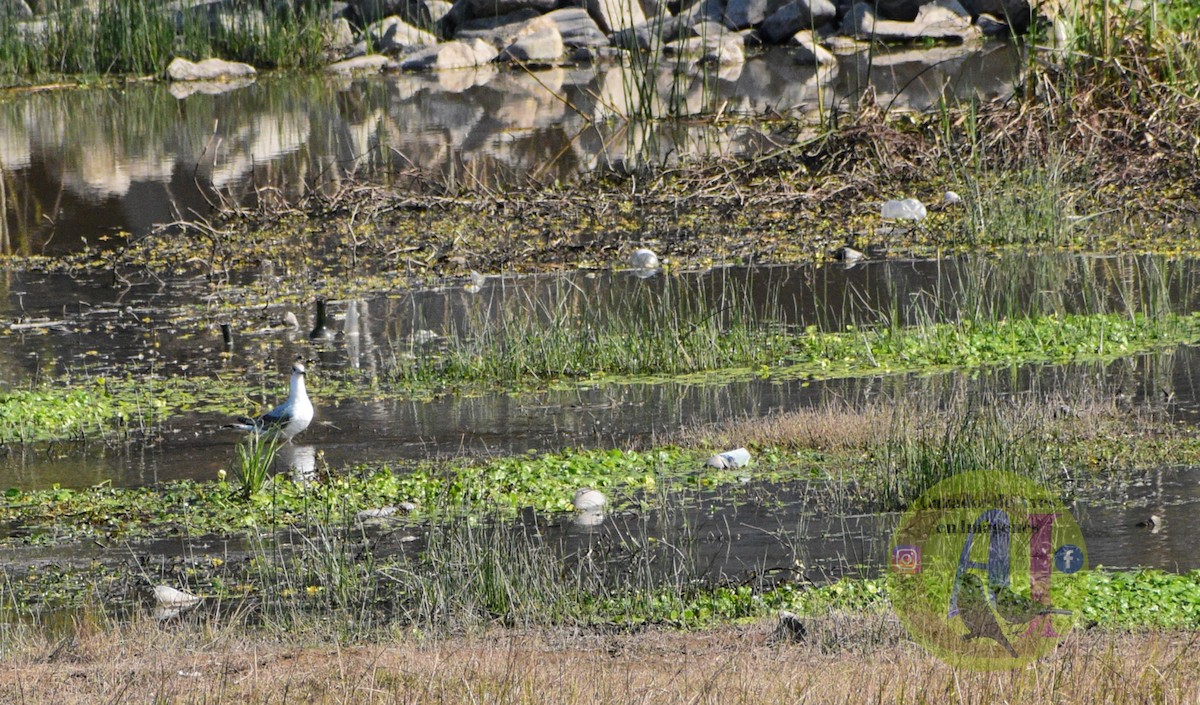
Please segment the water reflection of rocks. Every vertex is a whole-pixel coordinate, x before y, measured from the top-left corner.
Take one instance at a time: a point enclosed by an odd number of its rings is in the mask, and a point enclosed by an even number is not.
[[[734,67],[678,73],[669,65],[644,80],[630,66],[559,67],[526,74],[492,68],[359,78],[294,77],[265,79],[221,96],[200,92],[178,99],[166,85],[132,85],[116,90],[32,93],[0,102],[0,167],[7,176],[3,249],[17,252],[66,251],[79,247],[79,233],[94,243],[109,229],[143,232],[153,226],[206,213],[221,199],[246,200],[269,193],[290,199],[311,189],[335,190],[349,179],[385,171],[417,185],[488,185],[569,180],[592,170],[715,156],[750,155],[782,146],[770,127],[754,123],[650,122],[628,119],[654,115],[794,115],[819,117],[851,106],[868,87],[879,104],[892,109],[929,110],[946,96],[992,98],[1010,93],[1019,63],[1008,44],[985,49],[954,47],[908,52],[856,54],[823,68],[792,60],[783,47]]]

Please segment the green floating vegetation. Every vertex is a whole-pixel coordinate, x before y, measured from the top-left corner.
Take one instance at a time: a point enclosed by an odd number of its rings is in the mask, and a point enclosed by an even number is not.
[[[517,389],[596,382],[627,383],[673,380],[699,384],[757,377],[769,379],[831,378],[1043,362],[1057,363],[1108,360],[1173,347],[1200,339],[1200,314],[1099,314],[1057,315],[907,326],[851,327],[839,332],[822,332],[813,327],[790,333],[769,322],[753,323],[747,315],[718,325],[711,308],[685,306],[638,319],[615,312],[538,323],[537,318],[502,318],[482,335],[450,338],[447,350],[414,356],[393,371],[390,395],[424,396],[440,392],[472,393],[497,388]],[[244,381],[225,375],[217,385],[203,378],[137,379],[98,379],[81,386],[47,383],[34,389],[0,392],[0,444],[60,440],[110,440],[152,433],[171,416],[187,411],[244,412],[251,390]],[[343,399],[380,393],[374,380],[349,377],[330,381],[316,391],[319,399]]]
[[[18,536],[0,537],[0,544],[15,541],[38,543],[70,541],[88,537],[133,538],[161,535],[232,534],[248,529],[275,529],[295,525],[351,523],[358,512],[410,502],[416,504],[421,516],[478,511],[490,516],[511,516],[524,506],[544,511],[569,511],[574,492],[584,486],[600,489],[622,500],[655,488],[661,480],[697,475],[695,482],[706,486],[730,481],[732,473],[704,467],[703,457],[693,452],[669,448],[645,452],[606,450],[517,456],[480,464],[467,462],[425,463],[400,473],[386,467],[303,483],[280,474],[263,480],[255,492],[242,483],[180,481],[157,486],[120,488],[104,485],[81,489],[55,488],[31,491],[7,490],[0,505],[0,523],[21,528]]]
[[[1200,569],[1178,574],[1156,570],[1116,571],[1094,570],[1063,577],[1067,605],[1073,605],[1085,622],[1108,628],[1121,629],[1162,628],[1195,630],[1200,627]]]
[[[0,391],[0,444],[91,440],[110,441],[154,435],[169,416],[186,411],[244,412],[250,390],[246,383],[224,378],[221,384],[211,384],[207,380],[181,377],[164,379],[145,374],[139,378],[91,378],[79,384],[68,379],[58,382],[45,382],[33,388]]]
[[[396,371],[400,383],[471,382],[506,384],[569,379],[628,381],[674,375],[699,375],[721,373],[721,379],[757,376],[766,378],[833,377],[1045,361],[1057,363],[1109,359],[1170,347],[1200,339],[1200,314],[1070,314],[906,326],[849,327],[839,332],[823,332],[813,325],[795,332],[780,329],[777,324],[740,317],[723,325],[709,308],[653,308],[641,316],[583,314],[555,319],[551,324],[536,319],[501,318],[474,335],[452,337],[444,353],[414,356]]]
[[[765,617],[786,609],[802,616],[817,616],[833,610],[877,611],[890,609],[888,579],[844,578],[826,585],[811,587],[789,583],[766,591],[755,590],[749,586],[700,588],[690,591],[663,590],[655,593],[630,594],[606,599],[596,604],[596,613],[608,619],[625,619],[637,622],[674,624],[682,627],[699,628],[733,620]],[[1200,628],[1200,569],[1178,574],[1157,570],[1111,571],[1099,569],[1054,578],[1063,581],[1064,605],[1076,611],[1080,626],[1127,630],[1158,628],[1188,630]]]
[[[46,440],[81,440],[91,438],[106,438],[124,432],[151,427],[155,421],[168,407],[167,401],[144,394],[129,396],[111,395],[102,382],[75,388],[65,388],[46,386],[31,390],[17,390],[0,393],[0,444]]]

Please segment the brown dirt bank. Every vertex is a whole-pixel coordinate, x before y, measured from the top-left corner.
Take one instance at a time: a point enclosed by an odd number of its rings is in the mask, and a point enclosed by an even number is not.
[[[0,702],[65,705],[104,702],[209,703],[460,703],[465,702],[666,703],[835,703],[914,702],[997,703],[1194,703],[1200,694],[1200,655],[1196,634],[1073,632],[1053,655],[1015,672],[981,673],[952,669],[911,643],[815,645],[775,643],[769,625],[733,626],[697,633],[652,630],[636,634],[604,635],[566,631],[498,630],[479,635],[425,641],[411,636],[366,646],[290,646],[199,629],[163,630],[147,622],[57,642],[26,643],[6,655],[0,675]]]

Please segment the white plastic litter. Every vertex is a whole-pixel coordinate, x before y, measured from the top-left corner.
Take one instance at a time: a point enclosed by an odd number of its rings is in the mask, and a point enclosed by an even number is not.
[[[576,511],[581,512],[589,512],[601,510],[607,505],[607,497],[601,492],[594,489],[587,488],[578,490],[575,494],[573,500],[573,506]]]
[[[178,607],[195,604],[202,599],[195,595],[175,588],[167,585],[157,585],[153,590],[155,598],[158,604],[164,606],[173,606]]]
[[[914,198],[907,198],[902,200],[889,200],[883,204],[881,213],[883,218],[888,219],[898,219],[921,220],[925,218],[927,214],[926,207],[918,200]]]
[[[728,469],[742,467],[750,463],[751,457],[750,452],[745,448],[739,448],[714,455],[707,460],[707,465],[718,469]]]
[[[644,248],[639,248],[633,252],[630,258],[630,265],[637,269],[650,270],[659,268],[660,264],[658,256],[651,250]]]

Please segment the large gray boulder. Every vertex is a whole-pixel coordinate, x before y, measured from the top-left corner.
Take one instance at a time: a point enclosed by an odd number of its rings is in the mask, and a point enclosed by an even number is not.
[[[836,66],[838,62],[836,57],[820,43],[812,30],[802,30],[791,37],[785,44],[791,48],[790,53],[793,59],[802,64],[820,66]]]
[[[936,0],[922,6],[914,20],[909,22],[882,19],[875,15],[869,2],[857,2],[843,18],[842,32],[850,36],[882,42],[902,42],[928,39],[939,41],[963,42],[980,37],[980,31],[972,25],[970,15],[957,0]]]
[[[434,45],[438,40],[436,36],[407,23],[397,16],[391,16],[373,24],[365,30],[365,34],[372,40],[379,51],[386,53],[398,53],[407,51],[415,48]]]
[[[495,61],[535,64],[557,63],[562,60],[565,50],[564,42],[555,22],[540,16],[528,23],[514,40],[500,51]]]
[[[697,62],[702,65],[726,67],[742,65],[745,61],[744,42],[740,36],[734,34],[726,37],[724,41],[713,43],[706,43],[706,48]]]
[[[422,27],[428,26],[432,18],[426,3],[421,0],[348,0],[346,8],[342,14],[360,27],[366,27],[387,17],[396,16],[415,26]]]
[[[0,19],[19,21],[28,20],[33,17],[32,11],[28,5],[24,0],[0,0]]]
[[[627,29],[641,24],[646,21],[646,15],[640,0],[586,0],[587,13],[593,18],[601,30],[607,34],[615,31]]]
[[[790,0],[729,0],[726,8],[725,17],[725,24],[732,29],[742,29],[757,26],[783,6]]]
[[[719,24],[724,28],[723,19],[725,7],[721,0],[699,0],[674,16],[655,15],[640,25],[613,32],[610,38],[614,45],[630,50],[657,50],[664,45],[680,39],[700,35],[696,30],[697,26],[704,27],[707,23]]]
[[[588,12],[581,8],[564,8],[553,11],[542,16],[543,21],[552,22],[558,31],[566,48],[610,46],[610,41],[607,35]]]
[[[537,10],[526,8],[508,14],[490,17],[478,18],[462,21],[455,20],[453,10],[443,18],[441,25],[443,35],[460,40],[467,40],[477,38],[487,41],[500,48],[507,45],[525,24],[542,15]]]
[[[443,36],[458,38],[457,30],[475,20],[497,18],[519,12],[540,15],[556,9],[559,4],[558,0],[456,0],[450,11],[443,16],[439,23]]]
[[[380,55],[367,55],[344,60],[329,65],[324,68],[326,73],[341,75],[347,75],[378,73],[392,67],[392,62],[388,57]]]
[[[759,29],[759,34],[765,42],[779,44],[791,39],[799,30],[819,27],[834,19],[836,9],[830,0],[793,0],[781,7],[763,21]]]
[[[230,80],[255,76],[257,72],[253,67],[247,64],[212,58],[195,63],[182,58],[177,57],[168,65],[167,74],[172,81],[211,81]]]
[[[933,0],[869,0],[872,10],[878,18],[901,21],[910,22],[916,18],[921,6],[928,4]]]
[[[401,60],[400,67],[404,70],[445,70],[471,68],[489,63],[497,54],[496,49],[486,42],[475,39],[468,42],[460,41],[450,41],[421,49]]]
[[[325,45],[331,51],[340,53],[349,51],[355,45],[355,38],[353,30],[348,20],[343,17],[338,17],[325,29]]]

